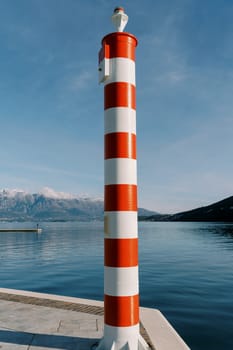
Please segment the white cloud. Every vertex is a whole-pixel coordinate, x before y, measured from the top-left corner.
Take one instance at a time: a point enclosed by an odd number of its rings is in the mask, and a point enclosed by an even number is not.
[[[77,91],[82,90],[88,87],[90,82],[93,81],[93,75],[91,72],[87,71],[83,71],[78,75],[71,78],[69,82],[69,88],[72,90]]]
[[[184,81],[190,77],[190,72],[188,73],[183,67],[176,70],[171,70],[158,75],[155,79],[160,83],[176,84],[184,82]]]
[[[57,192],[54,190],[48,187],[44,187],[39,193],[43,195],[48,198],[59,199],[74,199],[75,197],[75,196],[69,193],[61,192]]]
[[[28,194],[28,192],[23,191],[25,190],[19,189],[11,189],[5,188],[7,189],[0,189],[0,194],[5,194],[9,197],[13,197],[13,198],[19,194],[26,195],[24,194]]]

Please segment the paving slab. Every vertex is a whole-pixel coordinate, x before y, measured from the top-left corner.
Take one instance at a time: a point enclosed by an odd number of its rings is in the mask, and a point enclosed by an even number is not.
[[[95,315],[45,306],[28,304],[17,301],[0,300],[0,350],[17,349],[27,350],[52,349],[56,350],[61,349],[90,349],[92,345],[96,343],[103,335],[103,317]]]

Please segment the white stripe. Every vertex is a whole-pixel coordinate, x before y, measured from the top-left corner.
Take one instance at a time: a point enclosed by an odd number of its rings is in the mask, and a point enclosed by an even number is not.
[[[127,327],[116,327],[105,324],[104,327],[104,337],[101,341],[99,348],[100,349],[141,349],[139,345],[140,334],[139,331],[139,324]],[[117,343],[117,348],[116,346]]]
[[[106,159],[104,162],[105,181],[105,185],[114,184],[132,184],[136,185],[137,183],[137,162],[135,159],[125,158],[115,158],[111,159]]]
[[[137,238],[138,236],[137,212],[133,212],[129,211],[128,212],[120,211],[108,211],[110,212],[105,212],[104,219],[104,226],[105,238]]]
[[[131,84],[135,86],[135,63],[134,61],[127,58],[111,58],[113,59],[109,59],[109,65],[110,71],[109,75],[105,81],[105,85],[106,85],[113,82],[126,82]]]
[[[131,296],[139,294],[138,279],[138,266],[128,267],[118,268],[120,267],[108,267],[104,266],[104,293],[108,295],[115,296]]]
[[[127,132],[131,133],[136,134],[136,111],[130,108],[124,107],[114,107],[116,108],[112,108],[105,110],[104,114],[105,118],[105,134],[115,132]]]

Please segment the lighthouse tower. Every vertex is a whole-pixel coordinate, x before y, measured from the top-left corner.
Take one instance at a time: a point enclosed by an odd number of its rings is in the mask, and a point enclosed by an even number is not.
[[[129,19],[122,7],[117,7],[114,11],[112,19],[117,31],[106,35],[102,40],[102,45],[99,55],[99,82],[104,84],[105,148],[104,156],[105,162],[105,185],[104,204],[105,216],[104,229],[105,233],[104,258],[104,336],[99,345],[97,350],[125,350],[150,349],[139,333],[139,293],[138,270],[138,239],[137,216],[137,177],[136,154],[136,95],[135,72],[135,52],[137,44],[136,36],[123,31]]]

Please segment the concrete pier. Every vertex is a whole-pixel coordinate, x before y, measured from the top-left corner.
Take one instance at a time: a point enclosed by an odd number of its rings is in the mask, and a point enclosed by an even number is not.
[[[31,232],[42,233],[42,229],[40,228],[35,228],[27,229],[29,228],[24,229],[24,228],[19,229],[15,228],[2,228],[0,229],[0,233],[3,232],[20,232],[24,233]]]
[[[0,288],[0,350],[46,350],[50,349],[57,350],[79,350],[94,349],[96,345],[103,336],[103,328],[104,324],[103,315],[103,302],[98,301],[31,292],[11,289]],[[159,310],[147,308],[140,308],[140,331],[143,337],[148,343],[152,350],[188,350],[189,348],[164,317]]]

